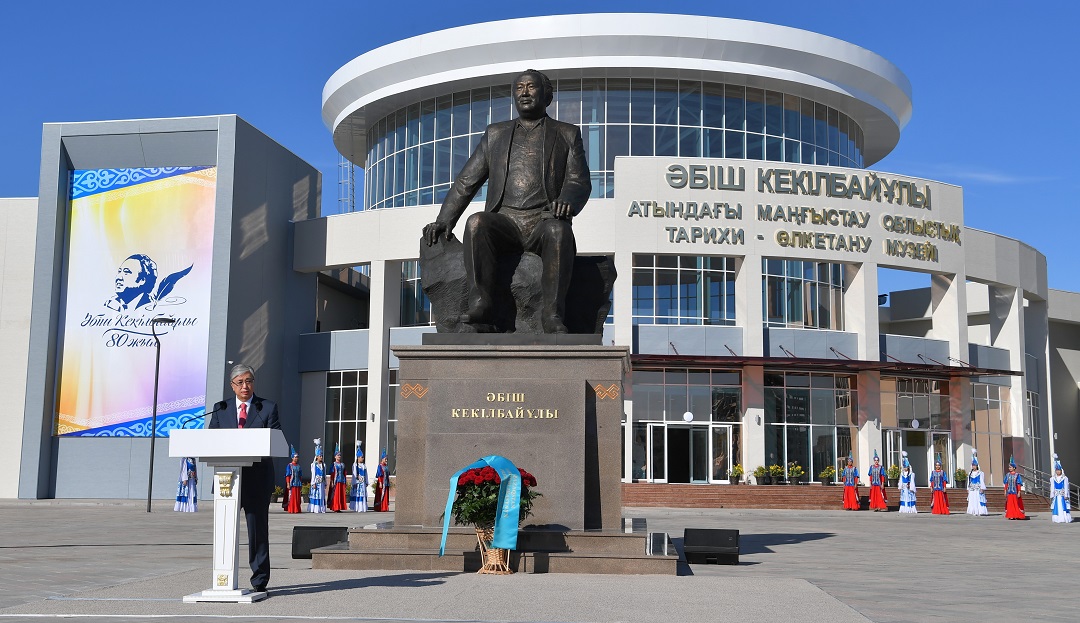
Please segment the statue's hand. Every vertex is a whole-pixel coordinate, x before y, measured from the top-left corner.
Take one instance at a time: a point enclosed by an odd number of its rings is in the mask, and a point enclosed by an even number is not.
[[[556,219],[569,220],[572,218],[572,207],[568,202],[556,201],[552,203],[552,213]]]
[[[427,246],[431,246],[437,242],[440,237],[447,237],[448,230],[445,224],[436,221],[429,224],[424,227],[422,233],[423,238],[426,242]]]

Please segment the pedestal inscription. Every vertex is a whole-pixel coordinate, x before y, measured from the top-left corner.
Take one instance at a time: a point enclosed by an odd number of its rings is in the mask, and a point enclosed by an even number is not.
[[[621,515],[620,459],[621,454],[622,378],[627,366],[627,348],[617,347],[451,346],[411,346],[394,348],[401,362],[398,404],[398,444],[396,525],[439,526],[452,473],[481,457],[498,453],[536,475],[543,496],[534,504],[534,515],[524,525],[549,525],[572,529],[616,529]]]

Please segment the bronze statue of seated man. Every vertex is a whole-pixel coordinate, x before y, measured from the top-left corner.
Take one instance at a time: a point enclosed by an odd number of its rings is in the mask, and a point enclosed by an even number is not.
[[[542,322],[544,333],[566,333],[564,305],[577,248],[570,221],[586,204],[592,188],[579,127],[549,118],[545,110],[554,97],[550,80],[538,71],[528,70],[515,79],[511,88],[519,118],[489,125],[477,147],[450,188],[435,222],[425,225],[422,236],[429,246],[453,231],[457,221],[485,182],[489,183],[484,211],[467,218],[463,239],[466,272],[469,283],[468,309],[460,320],[478,332],[491,332],[499,257],[526,251],[536,253],[542,260],[541,290],[543,299]]]

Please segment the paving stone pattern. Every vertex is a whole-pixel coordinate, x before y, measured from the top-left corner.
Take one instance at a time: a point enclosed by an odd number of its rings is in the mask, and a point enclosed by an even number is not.
[[[346,525],[386,521],[394,513],[290,515],[272,509],[270,599],[253,605],[182,604],[180,596],[208,587],[211,513],[179,514],[162,503],[150,514],[137,502],[0,501],[0,586],[0,621],[90,615],[97,621],[156,615],[168,620],[211,621],[227,615],[232,621],[327,617],[343,620],[485,621],[1074,621],[1070,576],[1080,550],[1076,537],[1080,524],[1053,525],[1045,512],[1036,512],[1029,522],[1010,522],[997,515],[985,518],[832,511],[628,508],[625,515],[648,518],[649,529],[669,531],[679,546],[684,527],[740,529],[743,563],[737,566],[692,565],[679,577],[548,575],[481,576],[440,572],[357,572],[310,570],[310,561],[289,558],[290,535],[293,525]],[[501,604],[496,587],[528,606]]]

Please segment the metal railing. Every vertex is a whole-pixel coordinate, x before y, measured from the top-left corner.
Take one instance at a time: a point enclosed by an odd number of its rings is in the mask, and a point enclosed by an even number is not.
[[[1051,475],[1047,473],[1025,465],[1018,465],[1017,468],[1024,480],[1024,490],[1034,493],[1047,498],[1051,498]],[[1070,480],[1068,493],[1070,508],[1075,509],[1080,508],[1080,486]]]

